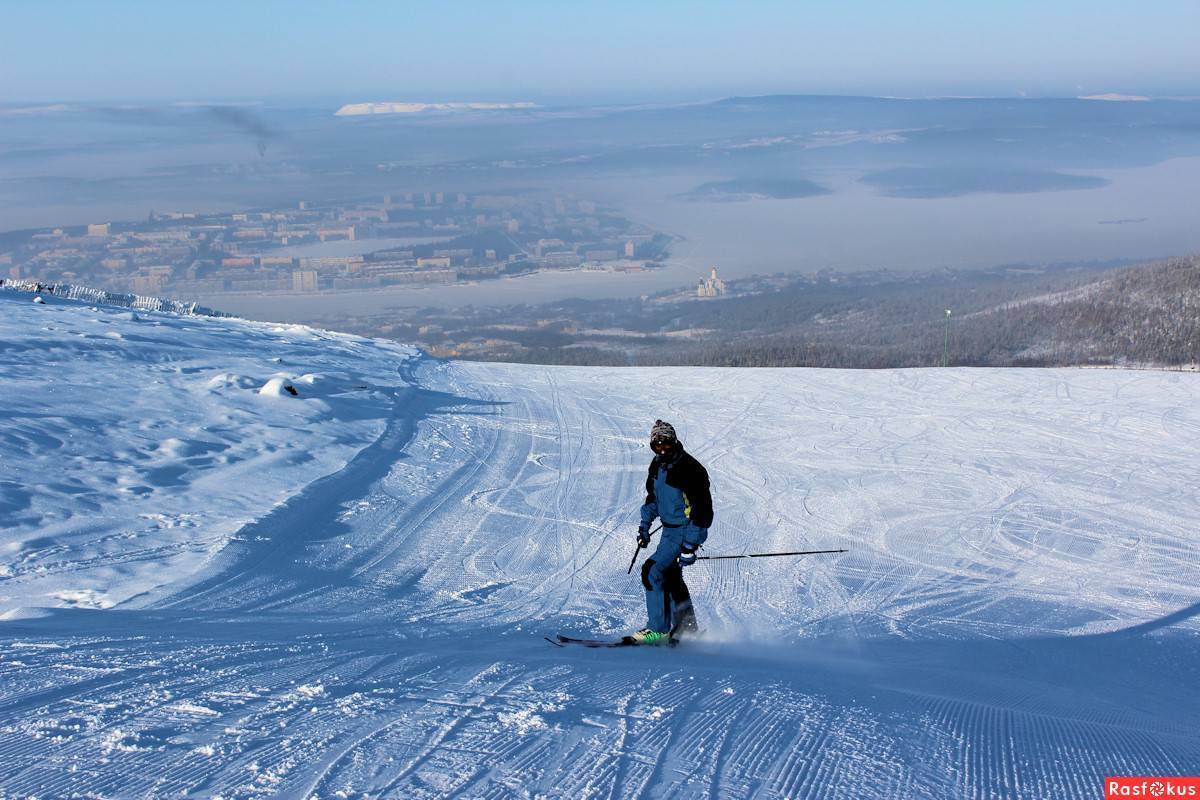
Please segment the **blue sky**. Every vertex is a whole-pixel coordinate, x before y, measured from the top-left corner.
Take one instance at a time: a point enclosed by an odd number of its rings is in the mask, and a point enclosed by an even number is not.
[[[350,0],[328,5],[303,2],[81,2],[0,0],[0,97],[1,101],[229,99],[305,96],[344,99],[661,99],[755,93],[1067,95],[1115,92],[1189,96],[1200,94],[1199,1],[1026,0],[990,3],[938,0],[835,2],[494,2],[390,3]]]

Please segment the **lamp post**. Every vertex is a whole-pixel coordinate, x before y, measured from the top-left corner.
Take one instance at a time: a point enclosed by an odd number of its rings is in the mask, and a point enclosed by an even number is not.
[[[951,309],[945,309],[945,316],[944,341],[944,347],[942,363],[943,368],[948,366],[948,353],[950,330],[950,325],[952,313]]]

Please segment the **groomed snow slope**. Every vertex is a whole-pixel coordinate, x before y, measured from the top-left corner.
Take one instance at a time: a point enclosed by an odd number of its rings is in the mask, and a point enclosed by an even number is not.
[[[14,618],[0,624],[0,796],[245,797],[1100,797],[1103,775],[1199,773],[1200,600],[1195,563],[1200,385],[1194,375],[1077,370],[614,370],[433,363],[392,345],[292,328],[33,304],[0,294],[0,379],[4,388],[0,593]],[[686,572],[707,635],[671,650],[560,650],[541,640],[546,632],[626,632],[644,622],[639,579],[626,575],[648,452],[644,434],[655,417],[669,418],[712,475],[717,512],[709,554],[846,546],[845,556],[700,563]],[[274,373],[338,375],[323,397],[254,394]],[[157,523],[199,513],[190,528]],[[224,445],[217,453],[193,450],[197,441]],[[154,477],[172,464],[175,484]]]

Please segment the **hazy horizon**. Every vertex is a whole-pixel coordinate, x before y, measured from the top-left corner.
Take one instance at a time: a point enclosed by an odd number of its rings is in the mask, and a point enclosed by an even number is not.
[[[1071,96],[1112,93],[1191,97],[1200,95],[1200,54],[1191,36],[1200,26],[1200,7],[1184,0],[1166,0],[1132,9],[1117,1],[1041,4],[1025,0],[993,7],[927,0],[901,6],[876,0],[851,5],[804,7],[782,3],[607,3],[599,7],[541,2],[457,4],[453,15],[440,8],[352,1],[321,13],[301,13],[285,2],[207,3],[201,15],[191,8],[124,1],[101,4],[74,2],[9,5],[0,50],[0,72],[5,78],[0,102],[141,102],[185,99],[342,98],[348,101],[431,99],[443,100],[538,99],[582,103],[694,100],[737,95],[816,94],[879,96]]]
[[[1147,92],[1097,91],[1089,94],[1071,93],[1024,94],[952,93],[905,94],[802,91],[734,91],[723,93],[708,92],[612,90],[583,95],[549,95],[533,92],[425,92],[349,91],[341,95],[269,94],[239,96],[229,95],[189,95],[153,97],[117,96],[92,98],[54,97],[39,99],[0,99],[0,113],[37,114],[76,110],[158,108],[219,107],[318,109],[333,111],[347,104],[366,103],[532,103],[536,111],[557,111],[587,109],[647,109],[710,104],[727,100],[786,98],[889,100],[896,101],[965,100],[1023,101],[1088,100],[1115,102],[1157,101],[1164,102],[1200,102],[1199,84],[1194,94],[1159,94]]]

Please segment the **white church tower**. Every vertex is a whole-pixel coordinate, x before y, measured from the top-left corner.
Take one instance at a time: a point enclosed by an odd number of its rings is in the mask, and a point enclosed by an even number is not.
[[[724,281],[718,277],[716,266],[712,267],[710,277],[701,280],[697,290],[697,296],[702,297],[716,297],[725,294],[726,290],[726,285]]]

